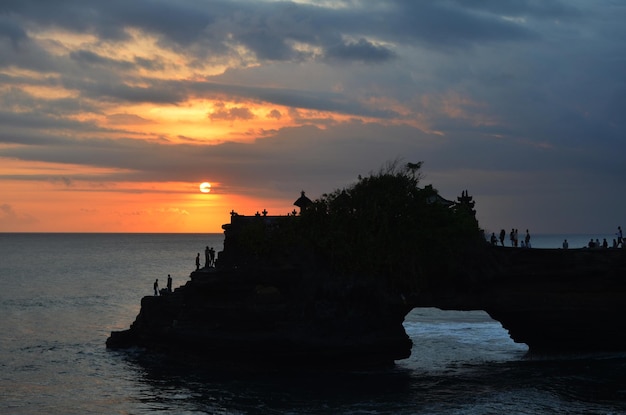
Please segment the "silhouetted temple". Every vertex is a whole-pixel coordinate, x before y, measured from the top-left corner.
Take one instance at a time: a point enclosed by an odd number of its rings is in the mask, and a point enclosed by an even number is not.
[[[293,204],[298,207],[299,207],[301,212],[313,203],[309,198],[305,196],[305,192],[303,190],[300,197],[293,203]]]
[[[475,202],[473,201],[473,197],[468,195],[468,191],[466,190],[465,189],[460,197],[457,197],[458,205],[462,207],[467,209],[475,216],[476,212],[474,209]]]

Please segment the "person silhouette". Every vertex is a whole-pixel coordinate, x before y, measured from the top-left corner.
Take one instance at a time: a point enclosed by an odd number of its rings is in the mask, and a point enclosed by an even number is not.
[[[196,266],[196,270],[199,270],[200,266],[200,253],[197,253],[197,255],[195,261]]]
[[[172,279],[170,274],[168,274],[167,283],[167,289],[168,293],[171,293],[172,291]]]
[[[156,279],[153,286],[154,290],[154,296],[158,296],[159,295],[158,280],[159,279]]]
[[[210,264],[211,266],[215,266],[215,251],[213,247],[211,247],[209,251],[210,259]]]

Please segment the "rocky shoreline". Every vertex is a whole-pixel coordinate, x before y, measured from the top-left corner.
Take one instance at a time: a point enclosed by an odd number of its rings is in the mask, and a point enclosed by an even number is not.
[[[489,247],[484,258],[491,271],[485,271],[471,280],[457,286],[436,286],[412,299],[416,307],[428,306],[448,310],[484,310],[495,320],[499,321],[515,342],[527,344],[531,353],[552,354],[587,352],[626,351],[626,287],[626,249],[528,249],[501,247]]]
[[[405,296],[392,295],[374,284],[354,281],[345,284],[294,268],[219,269],[209,268],[192,272],[190,281],[170,294],[142,298],[140,312],[130,329],[112,333],[107,342],[108,348],[140,347],[173,355],[192,356],[194,360],[225,364],[284,366],[331,366],[362,367],[388,365],[410,356],[412,344],[402,325],[405,315],[414,307],[434,307],[450,310],[484,310],[507,329],[513,341],[528,344],[530,353],[554,353],[620,351],[626,350],[626,260],[626,250],[562,250],[497,248],[488,248],[492,271],[458,286],[432,286],[427,290]]]
[[[527,344],[531,352],[546,353],[626,351],[626,261],[626,249],[601,249],[551,250],[530,249],[526,250],[507,250],[500,254],[503,266],[507,267],[506,273],[483,288],[482,296],[483,307],[491,317],[500,322],[516,342]]]
[[[109,348],[141,347],[172,355],[187,355],[207,363],[279,366],[342,366],[357,367],[389,365],[410,355],[412,343],[404,331],[402,321],[407,312],[407,305],[399,298],[392,300],[381,295],[381,291],[365,285],[339,286],[318,283],[311,287],[312,280],[293,269],[283,270],[272,269],[251,271],[203,269],[192,273],[190,281],[170,294],[144,297],[141,302],[141,311],[129,330],[112,332],[106,343]]]

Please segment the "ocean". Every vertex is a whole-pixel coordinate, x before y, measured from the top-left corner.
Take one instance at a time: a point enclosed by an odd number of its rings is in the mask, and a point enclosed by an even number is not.
[[[222,250],[223,234],[0,234],[0,413],[5,415],[70,414],[464,414],[626,414],[626,353],[528,357],[526,345],[514,343],[500,324],[481,312],[458,312],[416,308],[405,318],[405,327],[414,344],[411,357],[387,369],[356,371],[308,371],[232,373],[216,372],[191,365],[174,364],[162,357],[138,350],[108,351],[104,343],[112,330],[127,329],[139,312],[141,297],[152,294],[152,284],[157,277],[162,287],[171,273],[174,287],[185,284],[195,266],[195,255],[207,246]],[[533,236],[533,247],[558,247],[567,236],[571,249],[601,235]]]

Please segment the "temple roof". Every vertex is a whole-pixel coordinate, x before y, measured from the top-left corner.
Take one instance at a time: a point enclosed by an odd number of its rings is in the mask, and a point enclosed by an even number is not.
[[[301,195],[293,204],[301,209],[303,209],[309,206],[313,203],[309,198],[305,196],[305,192],[301,190]]]

